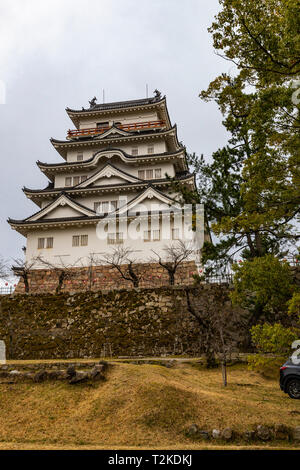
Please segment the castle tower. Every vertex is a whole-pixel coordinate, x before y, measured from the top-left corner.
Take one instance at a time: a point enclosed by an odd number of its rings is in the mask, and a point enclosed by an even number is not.
[[[157,91],[152,98],[102,104],[97,104],[95,98],[91,100],[89,108],[79,110],[65,109],[76,129],[68,131],[66,140],[51,139],[51,143],[64,161],[56,164],[37,162],[39,168],[50,181],[45,189],[23,189],[25,195],[40,208],[37,212],[23,220],[8,219],[11,227],[27,238],[26,253],[26,263],[35,271],[56,266],[65,266],[82,269],[88,267],[92,256],[101,265],[101,259],[119,245],[128,246],[137,262],[146,266],[153,261],[154,252],[163,259],[167,245],[186,238],[182,216],[180,198],[174,189],[174,182],[195,189],[194,175],[190,173],[187,165],[185,149],[178,141],[176,126],[172,126],[167,108],[166,99]],[[189,260],[189,266],[194,265],[193,275],[199,266],[199,255],[203,240],[194,236],[188,242],[194,244],[195,249]],[[140,218],[139,227],[133,235],[136,218]],[[102,283],[97,283],[98,287],[107,287],[102,275]]]

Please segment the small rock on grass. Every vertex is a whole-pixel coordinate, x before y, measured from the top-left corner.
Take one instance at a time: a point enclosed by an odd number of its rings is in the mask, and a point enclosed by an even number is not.
[[[266,426],[262,425],[258,425],[256,429],[256,432],[257,436],[260,440],[267,441],[271,439],[272,435],[271,429]]]
[[[33,381],[37,383],[40,383],[46,380],[48,375],[46,371],[44,370],[40,370],[36,372],[33,378]]]
[[[187,429],[186,434],[189,437],[196,437],[198,436],[199,428],[197,425],[198,424],[193,424]]]
[[[288,426],[281,424],[282,425],[277,425],[275,428],[275,439],[280,440],[289,440],[291,434],[291,430]]]
[[[76,371],[74,366],[69,366],[67,369],[67,374],[69,378],[71,378],[75,376],[76,375]]]
[[[230,440],[233,438],[233,430],[230,428],[226,428],[222,431],[221,435],[222,439],[229,441]]]
[[[69,380],[69,384],[76,384],[80,383],[85,382],[89,379],[89,374],[86,372],[80,371],[76,371],[75,375]]]
[[[104,378],[103,371],[103,366],[101,365],[96,365],[89,373],[89,377],[93,380],[102,380]]]
[[[212,432],[212,438],[215,439],[219,439],[221,436],[221,431],[217,429],[213,429]]]

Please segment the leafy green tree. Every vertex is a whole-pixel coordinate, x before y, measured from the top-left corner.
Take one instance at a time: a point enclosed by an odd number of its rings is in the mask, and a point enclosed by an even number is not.
[[[291,315],[297,315],[300,322],[300,292],[296,292],[292,295],[294,296],[288,301],[288,314]]]
[[[284,361],[291,351],[291,346],[294,341],[298,339],[297,331],[291,328],[286,328],[279,323],[272,324],[265,323],[265,324],[252,327],[251,332],[252,341],[259,353],[248,357],[248,365],[251,370],[265,371],[266,368],[270,369],[274,366],[276,366]]]
[[[207,223],[219,239],[213,246],[206,242],[203,251],[203,262],[225,264],[239,251],[244,259],[253,259],[270,253],[280,256],[292,248],[299,237],[294,224],[300,208],[300,163],[299,159],[300,137],[299,102],[295,82],[300,73],[299,3],[295,0],[263,0],[259,3],[246,0],[219,0],[222,8],[209,30],[213,37],[214,46],[218,54],[235,64],[237,69],[235,78],[222,73],[199,95],[203,100],[216,102],[223,116],[223,124],[230,135],[228,146],[214,153],[211,163],[194,155],[188,157],[197,175],[199,199],[206,204]],[[184,190],[184,198],[189,202],[198,197]]]
[[[209,30],[212,34],[215,48],[221,56],[235,64],[239,70],[243,70],[250,76],[254,75],[261,83],[266,85],[276,83],[280,83],[288,77],[298,77],[300,70],[299,2],[295,0],[262,0],[258,2],[250,2],[246,0],[219,0],[222,8]]]
[[[241,112],[244,104],[247,117],[247,125],[251,132],[252,148],[243,168],[244,183],[242,191],[246,211],[241,220],[236,221],[238,226],[250,225],[258,228],[273,221],[278,224],[290,221],[299,213],[299,194],[300,102],[300,21],[298,0],[263,0],[259,2],[250,2],[246,0],[219,0],[222,8],[209,30],[213,37],[214,46],[217,53],[237,66],[236,83],[240,83],[240,90],[245,90],[247,95],[239,98]],[[228,93],[222,83],[227,77],[223,75],[212,82],[207,91],[202,93],[202,97],[221,92],[221,106]],[[248,95],[250,99],[250,107],[246,105]],[[228,130],[228,118],[224,123]],[[227,113],[223,106],[220,111]],[[230,115],[235,116],[234,108]]]
[[[248,260],[240,264],[236,263],[234,266],[234,290],[231,294],[232,301],[246,309],[251,313],[250,324],[254,325],[260,321],[264,320],[273,323],[278,320],[288,323],[289,319],[287,315],[288,306],[287,303],[297,291],[297,287],[293,280],[290,267],[287,262],[283,262],[274,256],[269,254],[264,257],[256,258],[252,260]]]

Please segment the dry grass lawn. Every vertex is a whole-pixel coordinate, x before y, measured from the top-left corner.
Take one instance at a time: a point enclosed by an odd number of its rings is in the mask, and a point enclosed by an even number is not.
[[[99,384],[74,386],[58,382],[47,382],[40,384],[0,384],[0,449],[109,448],[191,448],[211,448],[211,444],[192,441],[185,436],[184,431],[189,424],[196,423],[204,429],[231,427],[238,431],[249,429],[260,423],[268,425],[283,424],[291,426],[300,425],[300,402],[290,399],[278,389],[278,379],[267,379],[254,372],[250,372],[243,366],[229,368],[229,385],[225,390],[221,383],[221,375],[219,370],[208,371],[191,364],[182,364],[170,369],[156,365],[115,364],[109,371],[107,381]],[[237,445],[247,445],[241,442]]]

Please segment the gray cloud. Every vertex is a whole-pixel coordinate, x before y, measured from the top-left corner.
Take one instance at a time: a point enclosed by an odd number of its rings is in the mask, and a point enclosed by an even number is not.
[[[35,165],[36,160],[53,162],[61,159],[49,142],[49,137],[64,138],[68,129],[73,127],[64,110],[66,106],[77,108],[87,105],[90,98],[96,95],[101,102],[103,87],[107,101],[133,99],[145,96],[145,87],[148,82],[150,92],[157,88],[167,95],[169,109],[172,121],[177,123],[179,137],[190,151],[205,154],[208,158],[214,150],[226,142],[226,134],[221,124],[221,116],[215,105],[202,103],[198,97],[199,92],[218,74],[229,69],[229,65],[214,54],[211,37],[207,30],[219,8],[218,0],[186,0],[146,0],[88,0],[84,2],[77,0],[45,0],[41,2],[37,0],[2,0],[0,8],[0,79],[6,83],[6,104],[0,105],[0,154],[2,166],[1,203],[1,254],[6,257],[19,257],[25,241],[23,237],[10,229],[6,221],[7,217],[23,218],[37,210],[36,206],[26,199],[21,190],[23,185],[34,188],[45,187],[48,182]]]

